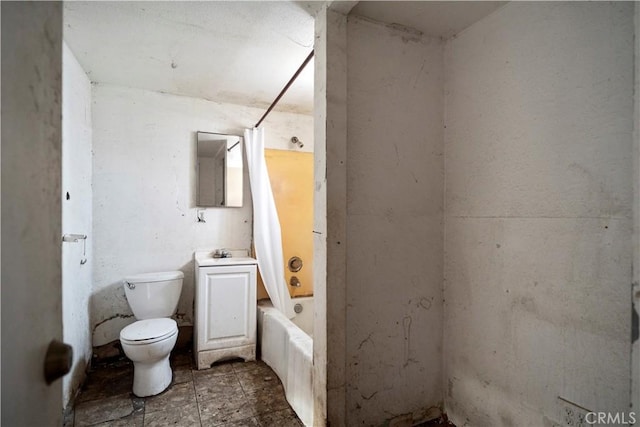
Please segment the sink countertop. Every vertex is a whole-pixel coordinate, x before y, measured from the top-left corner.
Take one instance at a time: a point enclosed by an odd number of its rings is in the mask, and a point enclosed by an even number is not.
[[[213,258],[213,251],[204,251],[200,252],[195,252],[195,258],[197,267],[216,266],[246,265],[257,264],[257,260],[253,258],[246,256],[234,256],[227,258]]]

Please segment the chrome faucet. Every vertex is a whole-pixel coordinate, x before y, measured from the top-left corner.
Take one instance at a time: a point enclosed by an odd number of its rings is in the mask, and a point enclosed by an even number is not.
[[[214,252],[213,257],[216,258],[228,258],[232,257],[232,255],[230,251],[226,249],[216,249]]]

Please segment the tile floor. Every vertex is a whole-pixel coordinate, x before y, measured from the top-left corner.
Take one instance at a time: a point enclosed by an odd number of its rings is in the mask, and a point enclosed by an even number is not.
[[[65,415],[64,427],[99,426],[248,426],[298,427],[303,426],[286,400],[281,382],[274,372],[263,362],[232,362],[219,364],[210,369],[198,371],[193,365],[191,353],[183,353],[172,356],[171,362],[174,374],[174,382],[163,394],[147,398],[138,398],[131,393],[133,377],[133,366],[128,360],[122,359],[93,368],[75,402],[74,408]]]

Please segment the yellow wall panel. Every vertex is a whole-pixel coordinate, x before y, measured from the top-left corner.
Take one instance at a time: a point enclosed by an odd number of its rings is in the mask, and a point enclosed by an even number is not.
[[[265,156],[275,202],[281,224],[285,277],[288,285],[292,276],[296,276],[301,283],[300,287],[288,286],[291,296],[305,296],[313,294],[313,276],[312,272],[313,246],[313,153],[266,149]],[[289,271],[286,264],[293,255],[302,258],[303,266],[301,270],[295,273]],[[267,294],[260,277],[258,283],[258,299],[267,298]]]

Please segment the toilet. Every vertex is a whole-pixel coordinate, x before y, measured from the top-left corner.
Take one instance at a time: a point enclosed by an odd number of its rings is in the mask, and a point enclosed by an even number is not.
[[[169,355],[176,343],[178,332],[177,322],[169,317],[175,313],[182,288],[184,274],[178,270],[169,272],[149,273],[125,277],[124,282],[124,289],[127,300],[137,321],[123,328],[120,333],[120,340],[124,353],[134,363],[134,372],[133,393],[139,397],[153,396],[162,392],[168,387],[172,380],[172,373],[169,361]]]

